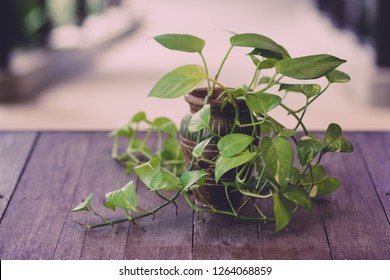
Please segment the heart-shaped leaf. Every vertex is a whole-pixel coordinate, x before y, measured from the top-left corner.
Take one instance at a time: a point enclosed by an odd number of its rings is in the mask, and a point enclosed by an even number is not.
[[[205,41],[202,39],[192,35],[186,34],[162,34],[164,35],[159,35],[154,37],[154,40],[165,47],[171,50],[175,50],[180,51],[192,53],[201,53],[205,45]]]
[[[324,146],[318,137],[312,135],[308,135],[303,137],[299,140],[297,147],[299,161],[302,166],[303,166],[309,163],[323,150]]]
[[[149,188],[151,188],[151,183],[153,176],[159,172],[161,167],[161,162],[160,158],[154,156],[151,160],[145,163],[134,168],[134,171],[143,183]]]
[[[161,154],[162,158],[165,160],[182,160],[183,158],[183,153],[182,148],[179,143],[177,138],[175,137],[171,137],[167,138],[164,145],[164,149]]]
[[[247,106],[253,111],[257,113],[264,114],[268,113],[269,112],[275,108],[281,103],[281,99],[279,96],[271,94],[265,93],[250,93],[245,96]]]
[[[278,58],[289,57],[288,52],[280,45],[275,42],[271,39],[265,36],[259,34],[249,33],[243,34],[238,34],[231,37],[230,40],[232,46],[241,47],[246,47],[255,48],[257,52],[256,54],[259,54],[267,58]]]
[[[180,181],[183,187],[183,191],[185,191],[189,188],[195,184],[202,185],[203,185],[206,177],[206,176],[210,175],[206,172],[201,170],[194,170],[192,171],[188,171],[182,174],[180,178]]]
[[[308,194],[303,188],[296,186],[292,185],[288,185],[287,187],[282,193],[286,198],[300,206],[305,208],[311,211],[312,209],[312,201]]]
[[[138,123],[146,120],[146,114],[143,112],[139,112],[135,114],[132,118],[131,122],[134,123]]]
[[[208,127],[209,126],[210,118],[210,113],[211,109],[209,104],[206,104],[197,112],[193,115],[188,125],[188,130],[192,132],[196,132]]]
[[[285,228],[289,223],[291,219],[292,215],[292,212],[288,204],[288,201],[282,196],[277,192],[276,192],[272,194],[274,204],[273,209],[274,214],[276,222],[275,233],[279,232]]]
[[[310,193],[310,197],[318,197],[322,196],[327,195],[335,191],[339,188],[340,183],[336,178],[332,177],[326,177],[321,183],[314,185]]]
[[[182,187],[181,183],[177,177],[167,171],[163,169],[159,171],[152,177],[150,185],[150,189],[151,191],[155,191],[164,190],[164,191],[169,190],[178,190],[182,189]]]
[[[135,211],[137,211],[137,200],[135,186],[132,180],[129,183],[119,190],[108,193],[105,195],[106,199],[106,202],[110,205],[106,207],[108,207],[114,210],[113,207],[117,207],[123,209]]]
[[[327,80],[328,78],[329,83],[345,83],[350,81],[351,79],[349,75],[341,71],[337,70],[334,70],[332,71],[326,75]]]
[[[199,65],[185,65],[171,71],[161,78],[157,83],[152,89],[148,95],[149,97],[170,98],[174,98],[182,96],[194,89],[198,87],[203,83],[207,76],[205,69]]]
[[[72,210],[72,212],[89,211],[89,207],[93,199],[94,195],[92,192],[86,199]]]
[[[228,171],[232,169],[242,165],[248,162],[253,159],[256,155],[256,152],[248,153],[249,152],[244,152],[234,157],[226,158],[220,156],[216,163],[215,170],[215,180],[218,182],[221,177]]]
[[[316,84],[281,84],[279,88],[279,91],[284,90],[287,92],[300,92],[307,96],[309,98],[314,96],[320,93],[321,92],[321,88],[320,85]]]
[[[254,140],[254,138],[250,136],[245,134],[233,133],[234,134],[229,134],[225,136],[220,139],[217,145],[218,149],[221,153],[222,157],[226,158],[234,156],[240,153],[245,150],[248,145]]]
[[[326,175],[326,168],[320,165],[314,165],[312,168],[312,172],[313,174],[311,177],[311,173],[307,174],[303,180],[304,183],[309,184],[310,184],[312,180],[312,176],[313,176],[313,183],[319,182],[325,179]]]
[[[327,74],[342,64],[346,62],[346,61],[330,55],[324,54],[314,55],[296,58],[291,58],[278,61],[275,65],[276,70],[283,75],[289,77],[297,79],[316,79],[321,77]]]
[[[195,146],[192,152],[192,154],[195,158],[203,156],[202,155],[204,150],[211,140],[213,138],[211,137],[202,141]]]
[[[287,187],[288,181],[290,177],[292,171],[294,154],[293,148],[290,142],[284,137],[278,136],[273,140],[269,137],[262,137],[260,148],[264,162],[268,170],[283,187]]]
[[[349,153],[353,151],[354,149],[353,144],[347,139],[341,136],[342,132],[342,130],[340,126],[336,124],[333,123],[328,126],[325,137],[324,141],[325,149],[326,152],[344,152]]]
[[[177,128],[175,124],[171,119],[164,117],[157,117],[152,123],[152,127],[157,131],[166,133],[173,137],[177,137],[177,132],[178,132]]]

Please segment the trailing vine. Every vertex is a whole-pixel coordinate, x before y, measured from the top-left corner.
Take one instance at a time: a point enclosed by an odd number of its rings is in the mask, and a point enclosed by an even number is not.
[[[346,61],[330,55],[323,54],[292,58],[286,49],[269,38],[260,34],[234,34],[230,39],[230,46],[215,76],[210,76],[205,58],[202,53],[205,44],[204,40],[194,36],[185,34],[167,34],[154,37],[155,41],[168,49],[199,54],[203,65],[190,64],[176,68],[161,78],[149,93],[149,97],[170,98],[180,97],[207,82],[207,95],[203,106],[192,118],[189,124],[189,130],[198,133],[196,145],[192,153],[192,160],[186,168],[178,138],[178,130],[173,121],[164,117],[149,120],[144,112],[138,113],[124,126],[111,132],[108,137],[113,138],[112,158],[124,164],[127,173],[134,172],[149,190],[155,193],[163,202],[152,209],[145,209],[138,204],[135,184],[131,181],[120,189],[106,194],[105,206],[115,211],[118,207],[123,210],[125,217],[118,220],[110,220],[100,215],[92,207],[93,193],[72,211],[89,211],[103,221],[96,224],[77,223],[88,228],[111,226],[125,222],[134,222],[147,216],[152,216],[165,207],[172,204],[176,206],[176,200],[182,195],[190,208],[196,211],[233,216],[239,219],[270,221],[275,221],[275,232],[279,232],[288,225],[293,215],[301,208],[311,211],[314,198],[332,193],[341,185],[336,178],[328,176],[325,167],[320,164],[324,155],[330,152],[353,152],[353,146],[349,140],[342,136],[341,126],[333,123],[329,125],[323,139],[311,134],[306,127],[303,121],[309,106],[328,89],[331,84],[348,82],[351,78],[345,73],[335,69]],[[248,48],[252,50],[248,55],[254,66],[254,73],[247,85],[232,88],[219,82],[219,77],[226,61],[234,48]],[[215,168],[215,181],[223,183],[229,207],[223,209],[215,208],[205,200],[207,207],[201,207],[192,202],[191,193],[199,191],[209,174],[203,170],[193,170],[195,160],[203,160]],[[230,134],[222,136],[215,132],[209,127],[211,110],[209,102],[217,87],[222,90],[217,98],[233,107],[235,112],[235,122]],[[290,108],[284,101],[279,92],[286,94],[295,92],[304,96],[305,101],[300,108]],[[278,107],[286,111],[286,115],[295,119],[296,123],[291,129],[272,117],[272,111]],[[219,152],[218,158],[212,161],[204,156],[203,152],[212,139],[216,140]],[[250,123],[241,123],[239,103],[244,104],[249,111]],[[327,82],[323,89],[319,83],[288,83],[282,82],[287,78],[300,81],[322,79]],[[238,206],[231,203],[229,195],[230,191],[240,192],[244,197]],[[235,181],[223,181],[223,175],[231,169],[238,169]],[[255,214],[251,216],[242,213],[243,206],[252,205]],[[272,200],[273,204],[272,214],[264,208],[264,200]],[[127,138],[126,150],[120,150],[118,144],[119,138]],[[239,128],[251,127],[251,135],[239,133]],[[202,140],[201,135],[205,129],[213,133],[210,137]],[[152,136],[157,139],[157,143],[148,146]],[[265,75],[271,71],[273,75]],[[278,93],[270,93],[271,89]]]

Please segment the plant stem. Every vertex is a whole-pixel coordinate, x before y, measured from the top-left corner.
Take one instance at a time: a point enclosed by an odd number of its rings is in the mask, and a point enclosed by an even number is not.
[[[285,104],[281,103],[280,102],[280,106],[284,109],[295,118],[298,122],[300,122],[300,125],[302,128],[305,134],[308,135],[308,131],[303,123],[299,121],[301,120],[300,119],[293,110],[286,106]]]
[[[216,74],[214,80],[217,81],[218,81],[220,74],[224,65],[234,46],[232,45],[231,45],[224,57]],[[212,89],[213,91],[215,88],[215,82]]]
[[[178,198],[181,192],[179,191],[173,196],[162,204],[152,210],[149,211],[139,215],[126,218],[122,219],[120,219],[104,223],[91,225],[88,225],[88,228],[97,228],[121,223],[130,221],[134,221],[148,216],[153,215],[160,210],[170,204]]]
[[[293,129],[294,130],[295,130],[302,124],[302,120],[307,110],[308,106],[308,100],[310,99],[306,98],[306,104],[300,118],[299,119],[296,125]]]
[[[199,54],[202,60],[207,76],[209,76],[209,74],[208,67],[206,62],[205,57],[204,57],[202,52],[199,52]],[[210,92],[211,87],[210,86],[210,81],[207,81],[208,85],[208,89]]]
[[[315,96],[311,101],[310,99],[310,103],[309,101],[306,106],[310,105],[312,103],[320,96],[328,89],[331,83],[328,83],[320,93]],[[300,111],[304,110],[305,106],[299,109],[294,111],[295,113],[299,113]]]

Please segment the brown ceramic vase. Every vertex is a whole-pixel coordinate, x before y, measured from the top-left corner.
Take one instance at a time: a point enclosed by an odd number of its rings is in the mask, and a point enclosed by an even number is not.
[[[235,181],[236,175],[240,168],[233,169],[223,175],[219,182],[215,182],[214,170],[214,166],[200,159],[196,159],[194,163],[193,170],[203,170],[209,173],[205,184],[193,192],[194,201],[196,205],[203,207],[207,207],[211,206],[218,209],[226,209],[230,207],[226,196],[225,189],[221,181],[230,182]],[[188,168],[192,158],[192,152],[197,142],[198,133],[188,131],[188,125],[194,114],[203,107],[205,98],[207,95],[207,88],[199,88],[185,95],[185,100],[189,103],[190,111],[184,117],[181,122],[180,128],[181,144],[183,148],[185,162]],[[209,101],[211,112],[209,127],[216,133],[222,137],[230,133],[233,127],[235,119],[235,112],[233,106],[228,103],[221,112],[222,100],[216,99],[223,90],[217,87]],[[217,146],[218,140],[215,136],[206,147],[202,156],[215,163],[219,153]],[[243,103],[239,103],[240,113],[240,123],[250,123],[250,116],[248,110]],[[241,200],[242,196],[239,192],[235,191],[229,190],[229,198],[233,206],[238,206]],[[249,128],[240,128],[236,127],[235,133],[242,133],[251,135],[253,129]],[[212,136],[212,134],[208,129],[204,129],[201,136],[200,142]]]

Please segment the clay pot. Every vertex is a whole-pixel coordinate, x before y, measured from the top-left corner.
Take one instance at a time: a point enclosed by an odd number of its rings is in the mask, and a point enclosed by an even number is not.
[[[226,209],[230,207],[227,200],[224,186],[221,181],[230,182],[235,181],[236,175],[240,168],[232,169],[224,175],[219,182],[215,182],[214,171],[214,166],[202,160],[196,159],[192,170],[203,170],[211,174],[206,178],[206,182],[204,185],[193,192],[194,200],[195,204],[202,207],[209,207],[211,204],[214,208],[221,209]],[[185,115],[181,122],[180,128],[181,144],[183,148],[185,162],[188,168],[192,158],[192,151],[196,145],[198,132],[189,132],[188,125],[191,120],[193,115],[202,108],[204,104],[204,100],[207,95],[207,88],[199,88],[185,95],[185,99],[189,104],[190,108],[190,112]],[[221,112],[222,100],[216,99],[223,90],[220,88],[216,88],[209,101],[211,112],[210,123],[209,125],[211,129],[222,137],[230,133],[234,125],[235,113],[233,106],[228,103]],[[206,147],[202,155],[209,160],[215,162],[219,153],[217,146],[218,139],[215,136]],[[244,103],[239,103],[240,113],[240,123],[250,123],[250,117],[249,112]],[[235,207],[240,203],[242,196],[238,191],[229,190],[229,199]],[[234,132],[251,135],[252,131],[252,127],[242,128],[237,127]],[[212,132],[204,128],[200,141],[202,141],[212,136]]]

